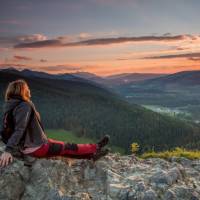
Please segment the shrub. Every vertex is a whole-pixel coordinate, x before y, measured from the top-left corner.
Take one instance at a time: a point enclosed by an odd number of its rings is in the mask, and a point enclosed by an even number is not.
[[[200,151],[198,150],[188,150],[183,148],[177,147],[175,149],[170,151],[156,152],[155,151],[147,152],[141,155],[140,157],[143,158],[160,158],[167,159],[173,157],[184,157],[190,159],[200,159]]]
[[[137,153],[139,149],[139,145],[136,143],[132,143],[131,146],[131,151],[133,154]]]

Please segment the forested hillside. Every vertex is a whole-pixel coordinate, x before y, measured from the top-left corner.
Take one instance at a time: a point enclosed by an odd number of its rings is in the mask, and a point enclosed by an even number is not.
[[[199,148],[200,130],[198,126],[194,124],[190,124],[179,120],[158,114],[134,104],[132,105],[128,103],[120,97],[115,94],[105,89],[84,81],[62,80],[54,80],[46,78],[32,77],[26,77],[13,73],[0,71],[0,90],[1,94],[0,103],[3,104],[3,96],[8,82],[21,78],[25,79],[28,83],[30,87],[33,101],[37,109],[40,113],[44,127],[54,129],[63,128],[67,130],[73,130],[78,135],[95,138],[99,138],[106,134],[110,134],[112,144],[125,148],[127,153],[129,153],[130,145],[133,141],[139,143],[143,152],[149,149],[159,150],[163,150],[174,147],[179,146]]]

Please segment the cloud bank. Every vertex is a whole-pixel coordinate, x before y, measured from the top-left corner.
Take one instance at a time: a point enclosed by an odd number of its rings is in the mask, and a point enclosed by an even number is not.
[[[131,37],[127,37],[107,38],[101,38],[84,40],[76,42],[72,42],[64,43],[60,38],[59,40],[60,37],[56,39],[52,39],[40,41],[28,42],[24,43],[24,42],[16,44],[14,47],[15,48],[36,48],[55,47],[67,47],[84,46],[103,45],[107,45],[124,43],[129,42],[141,42],[158,41],[165,42],[178,41],[183,40],[188,38],[192,39],[196,39],[193,36],[189,35],[177,35],[173,36],[167,35],[168,36],[165,35],[161,36],[149,36]]]
[[[14,59],[19,60],[23,60],[28,61],[32,60],[32,58],[24,56],[20,56],[16,55],[15,54]]]
[[[197,60],[195,59],[200,58],[200,52],[197,52],[193,53],[189,53],[181,54],[177,54],[163,55],[157,56],[143,57],[143,59],[167,59],[182,58],[187,58],[193,60]]]

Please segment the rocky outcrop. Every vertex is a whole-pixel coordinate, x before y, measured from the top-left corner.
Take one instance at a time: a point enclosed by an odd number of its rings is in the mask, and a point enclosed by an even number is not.
[[[0,169],[0,200],[88,200],[148,200],[196,200],[200,199],[200,160],[191,161],[184,158],[172,158],[169,162],[159,158],[142,160],[131,156],[121,156],[118,154],[109,154],[94,163],[90,160],[74,159],[69,159],[57,157],[57,159],[36,159],[31,166],[25,166],[24,161],[15,158],[13,163],[6,167]]]

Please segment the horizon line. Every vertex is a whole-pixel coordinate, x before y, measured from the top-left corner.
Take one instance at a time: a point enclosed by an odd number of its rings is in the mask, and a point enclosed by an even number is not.
[[[70,72],[58,73],[48,73],[50,72],[34,69],[24,68],[20,69],[15,67],[4,67],[6,68],[1,68],[0,71],[8,69],[13,69],[20,72],[24,70],[28,70],[30,71],[46,73],[46,74],[53,75],[70,74],[83,73],[87,73],[92,74],[99,77],[104,77],[115,76],[125,74],[151,74],[166,75],[177,74],[175,73],[185,72],[200,71],[200,70],[183,70],[171,73],[160,73],[144,72],[145,73],[141,72],[128,72],[112,74],[103,76],[104,75],[99,75],[92,72],[86,71],[79,71],[79,70],[74,72]]]

